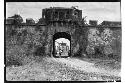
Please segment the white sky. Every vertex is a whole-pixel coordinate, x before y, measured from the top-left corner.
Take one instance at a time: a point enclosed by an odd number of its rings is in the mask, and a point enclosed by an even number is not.
[[[88,16],[87,17],[86,19],[88,23],[88,20],[98,20],[98,23],[100,23],[105,20],[110,21],[119,21],[121,20],[120,11],[120,2],[7,2],[6,5],[6,18],[14,15],[15,14],[20,14],[23,18],[25,23],[25,19],[28,18],[32,18],[36,21],[40,18],[42,17],[42,9],[52,7],[65,7],[78,6],[78,9],[82,10],[82,17]]]

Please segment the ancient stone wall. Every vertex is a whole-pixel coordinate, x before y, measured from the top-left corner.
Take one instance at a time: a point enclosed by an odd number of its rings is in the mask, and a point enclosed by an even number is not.
[[[119,58],[120,60],[121,54],[121,28],[115,28],[117,27],[113,28],[109,28],[109,27],[104,28],[101,30],[95,27],[91,28],[93,27],[89,27],[88,32],[88,44],[86,50],[86,51],[88,55],[88,56],[93,57],[91,56],[96,57],[101,57],[99,56],[104,57],[111,57],[117,59]]]
[[[87,54],[91,56],[96,53],[97,49],[103,54],[108,55],[108,54],[121,55],[121,29],[119,28],[114,29],[106,28],[105,28],[101,31],[97,28],[89,27],[71,26],[52,26],[32,25],[24,25],[26,26],[18,25],[20,26],[14,25],[6,25],[6,47],[8,47],[10,45],[17,45],[21,47],[21,46],[25,46],[29,52],[33,52],[36,51],[37,48],[44,47],[45,49],[45,53],[43,53],[51,56],[52,48],[53,41],[52,40],[54,34],[58,32],[65,32],[71,35],[71,44],[72,56],[82,56],[83,54]],[[29,48],[31,49],[28,49]]]

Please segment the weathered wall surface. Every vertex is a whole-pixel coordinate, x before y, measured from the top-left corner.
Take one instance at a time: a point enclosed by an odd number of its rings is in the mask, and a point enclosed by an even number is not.
[[[38,56],[36,55],[41,55],[41,56],[45,54],[45,50],[44,46],[43,46],[46,41],[45,42],[46,37],[46,33],[45,29],[46,30],[44,26],[39,26],[41,27],[35,26],[20,26],[10,25],[6,25],[6,59],[7,65],[14,64],[12,63],[24,64],[30,61],[30,59],[26,57],[34,55]],[[38,50],[39,48],[43,50]]]
[[[33,48],[38,47],[42,47],[44,44],[46,54],[50,54],[51,51],[52,53],[52,46],[53,42],[52,39],[54,34],[58,32],[65,32],[71,35],[72,53],[76,53],[77,52],[79,48],[83,48],[81,47],[85,45],[81,45],[81,42],[85,39],[84,34],[85,31],[81,28],[75,27],[77,26],[70,26],[72,27],[67,26],[65,27],[61,26],[63,27],[59,26],[61,27],[53,26],[46,26],[48,27],[42,26],[20,26],[10,25],[6,25],[6,41],[7,43],[5,44],[9,44],[10,43],[14,45],[33,45]],[[8,41],[10,40],[13,42]]]
[[[101,32],[99,29],[95,28],[89,28],[88,31],[88,44],[86,49],[87,53],[87,54],[92,56],[94,54],[93,58],[94,57],[100,57],[100,56],[104,57],[108,57],[108,58],[112,57],[116,59],[120,59],[121,53],[121,29],[119,28],[114,29],[110,28],[104,28]]]
[[[71,43],[72,55],[77,56],[81,56],[85,54],[90,57],[92,56],[96,57],[101,56],[107,56],[110,54],[118,55],[121,56],[121,29],[115,29],[105,28],[105,29],[101,31],[96,28],[90,27],[80,27],[76,26],[66,27],[46,26],[48,27],[42,26],[38,26],[40,25],[34,26],[20,26],[10,25],[6,25],[6,51],[7,55],[12,55],[12,53],[14,54],[16,49],[18,48],[22,49],[23,54],[29,55],[33,54],[38,55],[43,55],[47,54],[50,55],[52,51],[52,40],[54,33],[59,32],[66,32],[70,34],[71,34]],[[21,52],[17,53],[20,54],[20,53]]]

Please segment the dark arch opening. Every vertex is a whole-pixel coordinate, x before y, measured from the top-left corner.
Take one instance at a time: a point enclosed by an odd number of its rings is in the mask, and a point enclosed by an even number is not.
[[[53,53],[52,51],[53,57],[58,58],[66,58],[71,56],[71,35],[65,32],[58,32],[54,34],[53,37]]]

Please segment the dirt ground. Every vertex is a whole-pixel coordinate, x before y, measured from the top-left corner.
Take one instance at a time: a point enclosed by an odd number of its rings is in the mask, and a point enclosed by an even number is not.
[[[108,81],[117,80],[121,80],[120,71],[121,73],[120,68],[113,68],[110,66],[104,65],[106,66],[102,66],[101,61],[100,64],[96,62],[96,63],[89,62],[87,61],[81,60],[74,58],[40,58],[37,60],[33,61],[30,63],[26,65],[16,67],[14,66],[10,67],[6,67],[6,80],[11,81]],[[119,67],[118,65],[117,67]]]

